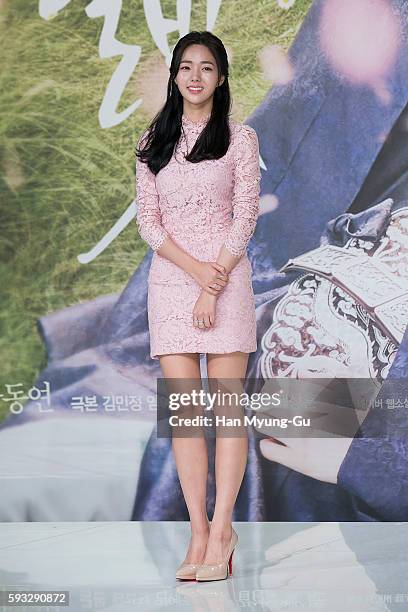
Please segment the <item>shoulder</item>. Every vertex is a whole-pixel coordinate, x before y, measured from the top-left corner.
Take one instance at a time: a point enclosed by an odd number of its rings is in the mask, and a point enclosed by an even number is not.
[[[231,130],[231,134],[238,140],[247,140],[249,139],[254,141],[258,141],[257,133],[254,128],[253,128],[247,124],[241,123],[230,119],[229,123]]]
[[[230,120],[231,136],[231,140],[233,148],[241,152],[249,149],[250,150],[255,152],[259,152],[259,146],[258,137],[255,129],[250,126],[246,124],[237,122],[233,120]]]

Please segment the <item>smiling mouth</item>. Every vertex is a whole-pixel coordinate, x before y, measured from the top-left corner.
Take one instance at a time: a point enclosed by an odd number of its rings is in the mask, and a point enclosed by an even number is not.
[[[188,90],[193,91],[200,91],[204,89],[203,87],[197,87],[191,86],[187,88]]]

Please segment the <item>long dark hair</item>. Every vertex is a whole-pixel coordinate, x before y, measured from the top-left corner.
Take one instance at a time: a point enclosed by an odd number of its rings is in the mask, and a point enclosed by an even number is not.
[[[141,149],[135,148],[135,155],[148,165],[151,171],[156,175],[171,159],[175,146],[181,136],[183,107],[183,98],[174,80],[178,73],[179,67],[184,50],[191,44],[201,44],[207,46],[215,58],[218,70],[218,77],[224,76],[224,82],[214,90],[211,116],[197,139],[191,152],[186,156],[185,160],[196,163],[208,159],[218,159],[224,156],[228,150],[230,142],[230,131],[228,121],[231,108],[231,99],[228,78],[228,60],[225,48],[221,40],[209,31],[192,31],[180,39],[173,49],[169,80],[167,86],[167,98],[165,104],[153,119],[147,131],[147,135]]]

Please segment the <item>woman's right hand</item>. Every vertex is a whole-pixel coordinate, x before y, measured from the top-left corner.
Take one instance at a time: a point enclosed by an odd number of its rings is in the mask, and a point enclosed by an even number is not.
[[[218,296],[223,288],[225,287],[229,279],[229,275],[226,271],[224,266],[215,262],[207,262],[197,261],[193,275],[194,278],[203,289],[212,295]]]

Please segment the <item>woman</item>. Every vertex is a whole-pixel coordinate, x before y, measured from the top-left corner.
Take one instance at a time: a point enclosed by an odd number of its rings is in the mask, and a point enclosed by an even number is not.
[[[210,32],[192,32],[179,40],[173,51],[165,104],[140,139],[136,153],[136,186],[138,205],[137,222],[140,235],[154,250],[148,281],[148,316],[152,359],[159,359],[163,376],[173,391],[201,389],[199,353],[206,354],[208,379],[212,385],[221,378],[240,382],[245,377],[249,353],[257,350],[255,306],[251,280],[252,270],[246,251],[259,214],[259,188],[260,176],[258,139],[252,127],[229,120],[231,101],[228,80],[228,58],[222,41]],[[179,478],[191,521],[191,538],[187,553],[175,576],[180,579],[212,580],[225,579],[232,570],[232,554],[238,538],[231,524],[233,509],[247,463],[248,443],[245,427],[232,436],[217,435],[215,469],[217,495],[211,525],[207,519],[206,494],[208,463],[206,440],[201,429],[183,436],[179,430],[172,437],[172,446]],[[197,407],[183,407],[183,413],[197,414]]]

